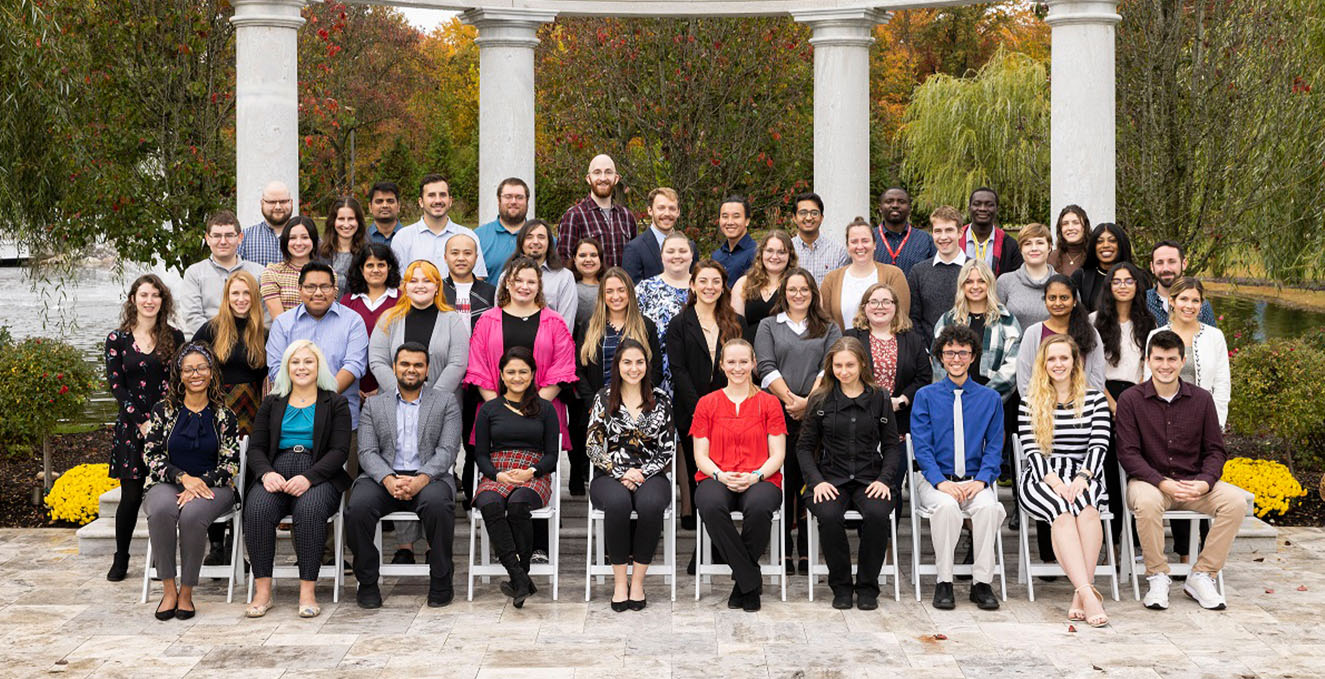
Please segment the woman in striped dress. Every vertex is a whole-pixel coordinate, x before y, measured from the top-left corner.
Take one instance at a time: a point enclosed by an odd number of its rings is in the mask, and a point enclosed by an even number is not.
[[[1102,541],[1100,510],[1108,501],[1104,475],[1104,461],[1110,438],[1110,411],[1104,393],[1086,387],[1084,364],[1079,348],[1069,334],[1047,337],[1037,352],[1028,393],[1019,410],[1019,438],[1026,461],[1021,474],[1019,500],[1022,510],[1033,518],[1051,523],[1055,556],[1076,590],[1067,618],[1099,627],[1108,623],[1101,596],[1092,583]]]

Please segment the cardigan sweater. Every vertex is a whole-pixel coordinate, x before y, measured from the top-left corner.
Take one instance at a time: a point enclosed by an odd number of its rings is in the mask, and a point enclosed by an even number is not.
[[[842,316],[841,293],[849,265],[833,270],[826,275],[820,288],[820,292],[823,308],[840,329],[851,327],[853,320]],[[887,284],[895,291],[898,303],[896,313],[909,316],[911,307],[911,293],[905,275],[899,267],[875,261],[874,265],[876,270],[876,281]]]
[[[446,393],[455,393],[467,371],[469,352],[470,324],[467,316],[455,311],[438,313],[432,328],[428,347],[429,361],[425,385]],[[391,392],[396,389],[397,383],[394,373],[395,352],[405,341],[407,316],[398,318],[388,325],[384,319],[379,320],[371,336],[369,346],[369,368],[383,391]]]
[[[1185,350],[1195,362],[1196,374],[1196,386],[1209,392],[1213,398],[1221,429],[1226,424],[1231,393],[1231,378],[1227,344],[1222,331],[1212,326],[1201,324],[1191,346]],[[1155,334],[1163,330],[1172,330],[1172,325],[1164,325],[1152,331],[1147,337],[1146,347]],[[1151,379],[1151,372],[1147,363],[1143,371],[1143,379],[1147,381]]]
[[[896,419],[899,435],[904,435],[909,432],[910,414],[918,390],[934,381],[929,349],[930,339],[913,329],[894,334],[897,341],[897,362],[894,383],[893,396],[905,396],[908,402],[896,411]],[[874,370],[872,353],[870,349],[870,331],[854,328],[850,328],[843,335],[847,337],[852,337],[860,341],[865,350],[867,369],[872,376]]]

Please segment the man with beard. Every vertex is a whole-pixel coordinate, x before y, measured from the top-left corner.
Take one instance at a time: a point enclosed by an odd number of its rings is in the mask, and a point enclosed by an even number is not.
[[[398,185],[393,182],[378,182],[373,185],[369,193],[369,208],[373,222],[368,226],[367,235],[370,241],[389,246],[401,227],[399,220],[400,206]]]
[[[272,181],[265,186],[262,192],[260,202],[264,221],[246,228],[238,252],[240,258],[263,266],[282,261],[283,257],[280,248],[280,236],[293,214],[293,203],[288,187],[281,181]]]
[[[968,212],[972,221],[962,229],[961,238],[962,247],[968,258],[980,259],[990,266],[996,276],[1000,274],[1018,269],[1024,262],[1016,241],[997,225],[998,197],[993,189],[981,186],[970,194]]]
[[[912,200],[908,191],[900,187],[890,187],[880,196],[879,205],[882,223],[877,229],[878,237],[875,252],[875,261],[899,267],[905,273],[909,273],[912,267],[919,262],[933,259],[937,252],[932,235],[912,226],[909,221],[912,210]]]
[[[421,179],[419,204],[423,211],[423,216],[420,221],[403,228],[394,237],[391,246],[402,269],[414,261],[422,259],[434,264],[444,277],[448,272],[445,258],[445,246],[452,235],[465,234],[479,242],[474,231],[449,219],[448,213],[453,201],[448,181],[439,174],[428,174]],[[488,274],[484,260],[480,251],[474,269],[474,275],[485,279]]]
[[[572,262],[576,245],[584,237],[596,237],[602,245],[602,270],[621,265],[626,244],[637,235],[635,216],[625,206],[613,204],[613,190],[620,178],[612,158],[603,153],[594,157],[590,162],[586,179],[591,189],[589,196],[569,208],[559,222],[556,249],[562,261]]]
[[[647,199],[650,227],[627,244],[624,251],[622,267],[636,283],[662,273],[663,269],[661,246],[666,237],[676,230],[679,218],[679,195],[674,189],[667,187],[658,187],[649,193]],[[692,239],[690,245],[692,252],[699,252],[695,243]]]
[[[495,281],[500,275],[506,262],[516,250],[516,235],[526,220],[530,195],[529,187],[523,179],[510,177],[503,180],[497,187],[499,206],[498,218],[475,229],[483,260],[487,266],[489,279]]]
[[[383,605],[379,587],[380,557],[374,538],[378,522],[383,515],[398,511],[417,512],[428,540],[430,581],[427,604],[431,607],[446,606],[452,599],[452,550],[455,514],[455,484],[451,471],[459,451],[461,434],[460,409],[453,394],[424,388],[430,358],[426,347],[413,341],[403,343],[396,351],[393,367],[397,389],[368,398],[363,409],[358,458],[361,472],[353,486],[345,514],[346,539],[354,555],[354,572],[358,582],[357,603],[361,608],[374,609]]]
[[[1150,269],[1155,281],[1155,286],[1146,291],[1146,306],[1156,321],[1157,327],[1167,325],[1169,321],[1169,289],[1174,282],[1183,276],[1187,261],[1181,245],[1174,241],[1164,240],[1155,244],[1152,249]],[[1216,317],[1208,299],[1203,302],[1198,317],[1199,322],[1211,326],[1216,326]]]

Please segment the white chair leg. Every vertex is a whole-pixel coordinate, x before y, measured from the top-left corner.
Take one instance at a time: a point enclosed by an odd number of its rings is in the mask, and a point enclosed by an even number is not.
[[[150,578],[154,569],[152,566],[152,545],[149,538],[147,545],[142,582],[140,603],[144,604],[147,603],[150,585]]]
[[[474,577],[476,541],[476,535],[480,527],[477,508],[471,508],[470,515],[469,548],[467,578],[467,601],[472,601],[473,597],[474,583]]]
[[[1106,562],[1109,567],[1109,571],[1111,584],[1111,592],[1114,602],[1119,601],[1119,578],[1115,560],[1114,545],[1112,534],[1112,518],[1104,521],[1103,526],[1106,545]]]
[[[587,532],[586,551],[585,589],[584,598],[585,602],[589,602],[591,597],[591,588],[593,576],[594,534],[594,521],[592,515],[592,505],[590,502],[589,511],[586,517]]]
[[[242,521],[238,512],[231,518],[232,530],[231,572],[227,588],[227,604],[232,603],[235,583],[243,574],[243,566],[241,558],[242,550],[240,546],[242,535]]]
[[[696,553],[696,572],[694,580],[695,586],[694,597],[695,601],[700,601],[701,586],[701,582],[703,578],[703,551],[704,531],[703,522],[698,511],[695,512],[696,522],[696,543],[695,547]]]
[[[1028,601],[1035,602],[1034,590],[1034,578],[1031,566],[1029,540],[1029,528],[1027,518],[1024,513],[1019,511],[1018,529],[1019,537],[1019,577],[1027,585]]]
[[[997,560],[1002,592],[1002,601],[1007,602],[1007,596],[1006,567],[1001,531],[996,527],[996,538]]]
[[[893,562],[893,572],[894,600],[900,603],[900,582],[901,578],[900,565],[900,546],[898,542],[897,523],[897,510],[895,507],[890,518],[890,524],[891,538],[890,542]]]

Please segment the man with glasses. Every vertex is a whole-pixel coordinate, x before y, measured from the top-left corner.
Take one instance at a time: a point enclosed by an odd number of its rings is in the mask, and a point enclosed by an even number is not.
[[[912,226],[909,221],[912,210],[912,200],[908,191],[900,187],[890,187],[879,198],[879,208],[883,223],[877,229],[875,261],[896,266],[908,274],[913,266],[920,262],[933,259],[938,252],[934,240],[929,233]]]
[[[314,261],[303,266],[299,276],[300,304],[274,319],[266,345],[267,360],[270,376],[273,381],[281,369],[281,359],[289,344],[300,339],[310,339],[323,351],[329,370],[335,378],[339,392],[345,395],[349,403],[353,428],[357,429],[360,400],[358,382],[367,369],[368,336],[361,315],[337,303],[337,289],[332,268],[326,263]],[[358,473],[352,457],[352,476]]]
[[[210,251],[208,258],[190,265],[185,271],[178,297],[184,333],[191,338],[203,324],[215,316],[224,302],[222,298],[226,281],[232,273],[242,269],[259,279],[263,271],[263,267],[253,262],[245,261],[236,254],[244,238],[234,214],[226,209],[213,214],[206,222],[205,241]]]
[[[372,242],[390,246],[393,239],[401,228],[399,217],[401,207],[399,197],[399,186],[393,182],[376,182],[370,189],[368,206],[372,220],[368,227],[367,234],[368,239]]]
[[[294,206],[288,187],[281,181],[271,181],[262,190],[260,203],[264,221],[245,229],[242,241],[239,245],[238,254],[240,258],[264,266],[283,260],[279,240],[284,228],[294,214]]]
[[[629,209],[613,202],[614,189],[620,179],[612,158],[602,153],[592,158],[585,178],[591,189],[590,195],[567,210],[560,220],[556,246],[563,262],[572,262],[576,244],[584,237],[595,237],[602,245],[602,270],[621,265],[626,244],[637,236],[636,218]]]
[[[508,177],[497,186],[498,208],[498,218],[475,229],[483,260],[488,268],[488,279],[494,282],[498,280],[506,262],[515,251],[517,233],[526,221],[530,194],[529,187],[525,181],[516,177]]]
[[[974,560],[970,600],[983,610],[997,610],[1000,604],[991,587],[996,560],[996,535],[1006,512],[995,496],[994,485],[1000,473],[1004,432],[1002,399],[998,392],[969,378],[969,368],[978,362],[982,340],[966,325],[947,325],[934,341],[933,352],[940,358],[947,375],[942,379],[917,391],[911,417],[911,433],[915,461],[922,478],[916,484],[916,502],[928,515],[938,574],[933,606],[940,610],[954,609],[953,574],[954,552],[963,523],[963,511],[970,514]]]
[[[824,214],[824,205],[820,196],[815,193],[801,193],[794,198],[795,207],[794,218],[797,234],[792,240],[798,259],[799,265],[809,271],[815,279],[817,285],[821,285],[828,272],[846,265],[849,259],[845,247],[841,243],[820,237]]]

